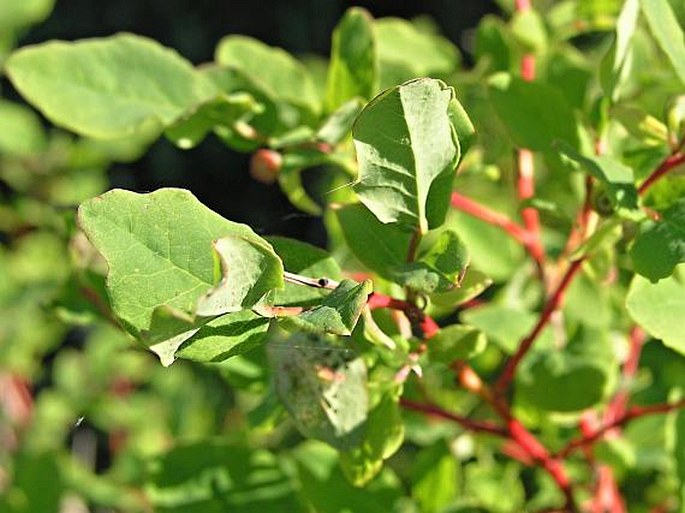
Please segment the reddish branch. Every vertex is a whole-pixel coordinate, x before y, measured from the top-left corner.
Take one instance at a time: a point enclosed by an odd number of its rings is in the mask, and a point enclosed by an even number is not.
[[[400,403],[403,407],[410,410],[422,412],[428,415],[445,419],[455,422],[459,424],[466,429],[476,432],[481,432],[503,437],[509,436],[507,430],[491,422],[483,421],[476,421],[463,416],[451,413],[435,405],[415,402],[401,397]]]
[[[676,150],[675,152],[666,157],[650,176],[642,183],[638,190],[639,194],[642,195],[656,182],[672,170],[685,162],[685,153],[683,153],[679,150]]]
[[[412,302],[401,300],[382,294],[375,292],[371,294],[367,303],[370,309],[383,308],[388,308],[401,311],[405,314],[412,324],[417,326],[421,329],[424,339],[428,339],[435,335],[440,329],[437,323],[427,314]]]
[[[526,249],[535,262],[538,268],[542,269],[544,258],[544,250],[541,245],[538,237],[528,230],[512,220],[507,216],[491,209],[471,199],[456,192],[452,192],[451,205],[458,210],[466,213],[489,224],[500,228],[503,230]]]
[[[495,390],[499,393],[503,393],[509,386],[521,361],[528,352],[542,331],[549,322],[553,313],[562,305],[565,293],[573,278],[580,269],[584,260],[582,258],[572,262],[555,290],[547,301],[537,323],[531,331],[521,342],[516,352],[506,363],[503,371],[495,386]]]
[[[685,408],[685,399],[675,402],[644,406],[634,406],[628,409],[623,415],[609,423],[605,424],[595,431],[572,440],[562,449],[556,455],[556,457],[562,459],[579,449],[593,444],[602,438],[609,432],[624,425],[634,419],[650,415],[659,414],[665,414],[680,409]]]

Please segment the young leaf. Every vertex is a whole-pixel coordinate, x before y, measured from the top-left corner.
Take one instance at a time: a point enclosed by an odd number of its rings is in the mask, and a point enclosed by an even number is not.
[[[248,93],[233,93],[231,94],[222,94],[206,102],[195,107],[167,129],[165,133],[166,137],[179,147],[183,149],[189,149],[194,147],[202,141],[208,133],[218,126],[232,129],[236,123],[246,121],[256,114],[260,113],[265,109]]]
[[[683,31],[673,10],[668,0],[640,0],[641,9],[646,19],[653,36],[669,60],[681,82],[685,85],[685,39]]]
[[[322,332],[345,336],[350,335],[355,326],[372,290],[371,282],[367,280],[359,284],[351,280],[343,280],[336,289],[324,298],[321,304],[296,316],[286,319],[302,329],[312,332]]]
[[[681,198],[662,213],[658,220],[645,222],[630,249],[630,255],[633,261],[635,271],[654,282],[667,277],[671,275],[676,265],[685,261],[685,198]]]
[[[349,8],[333,32],[331,54],[326,90],[326,111],[332,112],[344,103],[356,97],[367,100],[371,98],[378,89],[378,61],[376,37],[373,19],[367,11],[361,8]]]
[[[647,280],[637,275],[633,278],[626,300],[626,307],[631,317],[651,335],[655,338],[660,339],[667,346],[685,356],[685,340],[682,335],[682,324],[685,317],[685,268],[682,264],[675,269],[673,275],[656,283],[651,283]]]
[[[176,53],[149,39],[129,34],[119,34],[108,38],[82,40],[71,43],[55,41],[24,48],[16,52],[8,59],[6,67],[9,78],[20,93],[54,123],[82,135],[99,138],[119,138],[135,135],[148,130],[158,130],[171,124],[192,106],[204,102],[217,92],[214,85],[193,69],[192,65]]]
[[[430,248],[415,261],[410,263],[403,263],[393,267],[391,273],[396,283],[406,286],[423,293],[445,293],[457,287],[466,270],[469,261],[468,250],[453,230],[444,230]]]
[[[489,80],[490,97],[498,115],[508,130],[511,137],[516,145],[536,151],[544,151],[552,149],[552,143],[556,140],[564,141],[576,148],[578,144],[577,126],[574,113],[563,94],[556,88],[540,82],[529,82],[517,77],[513,77],[505,73],[498,73]]]
[[[275,375],[275,386],[279,397],[292,417],[297,428],[304,436],[321,440],[341,450],[348,450],[358,445],[362,439],[367,415],[368,404],[366,367],[362,359],[355,356],[354,352],[333,344],[330,339],[318,335],[299,332],[284,340],[279,337],[266,345],[270,363]]]
[[[449,192],[451,188],[451,179],[460,156],[459,144],[448,114],[449,105],[454,98],[454,90],[439,80],[429,79],[417,79],[386,91],[370,102],[358,117],[353,129],[353,136],[360,168],[358,182],[354,187],[362,201],[382,223],[399,223],[416,228],[422,233],[443,223],[449,203]],[[432,213],[429,219],[428,200],[429,194],[439,196],[433,204]]]
[[[636,210],[638,197],[632,168],[608,156],[602,155],[588,158],[566,144],[559,144],[560,151],[566,156],[580,165],[585,171],[604,184],[612,205],[616,208],[622,208],[630,210]]]
[[[219,291],[233,287],[244,292],[235,296],[220,309],[206,298],[203,308],[208,316],[249,307],[252,300],[258,300],[268,290],[278,288],[282,283],[282,267],[277,257],[268,255],[271,247],[247,226],[226,220],[201,204],[190,192],[178,189],[162,189],[149,194],[140,194],[116,189],[81,204],[79,211],[79,224],[94,245],[106,259],[109,267],[107,288],[114,313],[134,336],[157,342],[160,338],[152,331],[153,311],[162,306],[185,312],[192,317],[201,298],[214,289],[217,281],[217,264],[212,249],[212,242],[219,241],[219,254],[226,263],[243,259],[248,266],[253,265],[249,258],[256,256],[266,266],[263,270],[265,278],[254,269],[249,275],[239,270],[224,270],[224,280]],[[228,256],[223,251],[232,245],[225,237],[240,241],[234,245],[238,253]],[[183,324],[180,319],[178,329],[164,332],[165,336],[171,336],[175,330],[181,332]],[[236,281],[232,285],[224,281],[235,276]]]

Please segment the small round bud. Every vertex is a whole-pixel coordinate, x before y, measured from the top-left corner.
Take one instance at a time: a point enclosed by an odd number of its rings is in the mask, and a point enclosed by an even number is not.
[[[273,184],[276,180],[283,163],[283,157],[279,152],[269,149],[262,148],[253,153],[250,162],[249,172],[251,177],[257,181],[266,184]]]

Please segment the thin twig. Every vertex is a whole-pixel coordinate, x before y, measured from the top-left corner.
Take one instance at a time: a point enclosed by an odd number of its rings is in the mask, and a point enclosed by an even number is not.
[[[508,433],[506,429],[491,422],[485,421],[477,421],[460,415],[454,414],[443,409],[436,405],[416,402],[405,398],[400,398],[400,405],[409,410],[422,412],[428,415],[441,418],[452,421],[457,423],[466,429],[476,432],[481,432],[503,437],[507,437]]]

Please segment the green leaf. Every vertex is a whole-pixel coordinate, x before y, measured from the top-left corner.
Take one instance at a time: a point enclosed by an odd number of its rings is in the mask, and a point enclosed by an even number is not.
[[[299,510],[299,503],[295,491],[295,485],[281,467],[275,456],[264,450],[232,445],[222,440],[204,440],[199,442],[179,444],[169,451],[153,459],[147,467],[145,494],[156,512],[165,513],[219,513],[227,511],[238,511],[248,513],[257,513],[267,511],[277,513],[288,513]]]
[[[39,118],[30,110],[24,106],[6,101],[0,100],[0,153],[7,155],[18,155],[22,156],[34,154],[43,150],[46,145],[46,139]]]
[[[393,391],[389,391],[382,396],[379,402],[369,413],[366,423],[363,441],[356,448],[340,453],[340,463],[342,470],[349,482],[358,487],[366,485],[382,470],[383,461],[389,458],[398,451],[404,439],[404,426],[401,415],[397,394]]]
[[[536,322],[538,316],[531,312],[495,303],[485,305],[469,309],[461,314],[462,321],[473,326],[484,333],[489,339],[497,343],[506,353],[514,353],[521,339],[530,333]],[[548,326],[543,331],[537,341],[538,347],[549,347],[554,343],[551,331]]]
[[[615,382],[614,375],[616,357],[614,353],[611,340],[603,330],[581,329],[562,351],[555,348],[534,352],[523,365],[516,379],[516,395],[518,400],[546,411],[571,412],[583,410],[600,402],[608,393]]]
[[[214,86],[194,70],[191,64],[176,53],[149,39],[129,34],[119,34],[108,38],[83,40],[72,43],[54,41],[21,49],[8,59],[6,68],[9,78],[20,93],[52,122],[82,135],[99,138],[121,138],[170,125],[191,107],[206,100],[216,92]]]
[[[113,190],[82,204],[79,210],[79,224],[108,263],[107,288],[114,313],[134,336],[153,342],[161,342],[172,335],[200,325],[209,319],[198,319],[189,324],[201,299],[200,309],[203,315],[217,315],[250,307],[270,290],[282,285],[282,265],[268,244],[245,225],[228,221],[204,206],[188,191],[177,189],[162,189],[149,194],[138,194],[121,190]],[[169,330],[159,315],[152,315],[159,308],[166,308],[167,316],[173,318],[175,327]],[[218,259],[226,266],[235,263],[246,267],[223,268],[223,276],[219,276]],[[179,318],[178,312],[186,314],[186,319]],[[216,241],[216,253],[212,252],[212,244]]]
[[[406,20],[396,18],[386,17],[376,21],[381,78],[381,87],[389,87],[411,79],[419,77],[436,76],[443,77],[456,70],[460,60],[459,50],[446,39]]]
[[[511,27],[512,33],[525,48],[537,52],[541,52],[545,50],[548,44],[548,36],[544,21],[539,12],[533,9],[528,9],[521,11],[516,11],[511,22]]]
[[[384,278],[393,281],[394,277],[392,269],[405,263],[412,235],[411,231],[395,224],[382,224],[365,205],[357,203],[333,209],[339,221],[347,245],[352,252],[364,265]]]
[[[224,315],[210,321],[204,325],[191,337],[183,342],[175,352],[175,357],[202,362],[219,362],[249,351],[253,349],[265,339],[270,320],[260,316],[250,311],[242,311]]]
[[[56,0],[3,0],[0,4],[0,32],[10,31],[20,29],[41,21],[48,17],[54,6]]]
[[[655,39],[668,58],[681,82],[685,85],[685,39],[682,28],[668,0],[640,0],[640,6],[652,34]]]
[[[637,107],[626,105],[618,105],[613,107],[611,112],[614,118],[621,123],[628,132],[645,144],[652,146],[666,145],[668,140],[668,129],[665,124],[641,109]]]
[[[458,287],[444,293],[435,293],[430,296],[431,303],[439,308],[445,308],[454,307],[464,303],[478,296],[492,284],[492,280],[482,272],[469,268]]]
[[[335,344],[323,336],[299,332],[284,340],[278,336],[266,345],[270,363],[274,372],[276,391],[281,401],[293,419],[296,427],[305,437],[318,439],[342,450],[348,450],[358,445],[363,438],[368,406],[367,381],[366,367],[362,359],[355,356],[354,352]]]
[[[675,266],[685,261],[685,198],[681,198],[663,212],[658,220],[645,222],[640,228],[640,232],[630,249],[630,255],[633,261],[635,271],[654,282],[672,275]]]
[[[632,45],[639,15],[639,6],[640,0],[626,0],[616,21],[616,38],[614,44],[605,59],[600,70],[600,81],[607,96],[614,102],[618,101],[621,91],[621,87],[625,82],[631,71],[632,65]]]
[[[468,250],[453,230],[446,230],[441,232],[426,253],[420,254],[416,261],[399,265],[393,268],[391,272],[395,282],[423,293],[442,293],[450,291],[459,285],[468,265],[469,259]]]
[[[217,46],[215,54],[215,61],[222,66],[229,67],[238,71],[246,76],[271,98],[287,102],[314,112],[319,112],[319,101],[315,88],[307,70],[304,66],[284,50],[269,46],[250,37],[238,35],[230,35],[222,39]]]
[[[386,469],[375,479],[362,488],[355,487],[346,480],[341,471],[336,451],[322,444],[310,441],[299,445],[293,452],[302,488],[302,498],[306,505],[308,511],[315,511],[319,513],[341,513],[346,512],[387,513],[402,495],[400,481],[391,470]]]
[[[429,352],[431,361],[438,361],[446,364],[450,364],[456,360],[467,359],[473,358],[484,351],[487,344],[487,340],[484,334],[477,329],[471,326],[460,324],[452,324],[439,330],[430,340]]]
[[[285,319],[302,329],[312,332],[322,332],[345,336],[350,335],[355,326],[372,290],[372,285],[369,279],[359,284],[350,280],[343,280],[331,293],[324,298],[321,304],[296,316]]]
[[[581,154],[566,144],[559,144],[560,151],[566,156],[577,163],[581,168],[602,183],[614,208],[622,208],[630,210],[637,209],[638,196],[632,168],[608,156],[604,155],[593,157],[587,157]]]
[[[273,236],[266,238],[283,262],[285,270],[292,273],[316,279],[325,278],[337,281],[341,279],[341,271],[339,265],[326,251],[304,242],[284,237]],[[273,304],[281,306],[308,306],[321,303],[322,299],[331,292],[324,289],[299,285],[286,282],[284,289],[275,291],[272,300]]]
[[[508,40],[508,30],[502,19],[494,15],[490,14],[483,17],[478,24],[475,40],[475,53],[476,59],[480,62],[487,62],[490,70],[497,71],[508,71],[510,67],[511,56],[510,43]]]
[[[421,512],[432,513],[442,511],[457,497],[457,484],[459,480],[459,467],[456,457],[451,452],[444,440],[440,440],[435,444],[419,452],[412,469],[412,497],[419,503]]]
[[[370,102],[358,117],[353,129],[353,136],[360,168],[358,182],[354,187],[361,200],[382,223],[399,223],[417,228],[424,234],[430,227],[437,227],[443,222],[449,203],[451,180],[460,155],[459,145],[448,115],[449,106],[454,96],[454,90],[440,81],[431,79],[417,79],[386,91]],[[433,204],[432,214],[429,219],[428,199],[430,194],[439,196]]]
[[[248,228],[245,234],[237,234],[247,226],[241,225],[234,235],[228,235],[218,239],[212,244],[221,264],[222,275],[220,281],[198,300],[196,313],[201,316],[214,316],[250,308],[262,301],[268,293],[284,286],[282,262],[268,242],[258,236]]]
[[[354,7],[348,9],[334,31],[332,38],[331,58],[328,73],[326,92],[326,103],[327,111],[331,112],[349,100],[358,97],[368,100],[374,95],[378,87],[378,55],[373,18],[365,9]]]
[[[497,114],[508,130],[511,137],[516,145],[536,151],[544,151],[552,149],[552,143],[557,140],[564,141],[574,147],[578,146],[577,126],[574,112],[562,92],[552,86],[537,81],[531,82],[499,72],[489,80],[490,96]]]
[[[189,149],[197,146],[216,126],[233,129],[238,122],[246,122],[256,114],[261,113],[264,109],[252,96],[246,93],[233,93],[231,94],[222,94],[195,107],[172,125],[166,129],[165,134],[174,144],[183,149]]]
[[[681,504],[685,504],[685,411],[682,410],[676,414],[675,429],[676,434],[674,451],[677,476],[679,483],[679,497]]]
[[[333,145],[337,145],[351,132],[354,121],[361,111],[364,105],[360,99],[356,98],[346,102],[341,105],[327,117],[318,130],[316,136],[318,140]]]
[[[633,279],[626,300],[626,307],[631,317],[651,335],[655,338],[662,340],[665,345],[685,356],[685,340],[682,335],[682,323],[685,316],[685,265],[677,266],[672,276],[655,283],[651,283],[646,279],[636,275]]]

